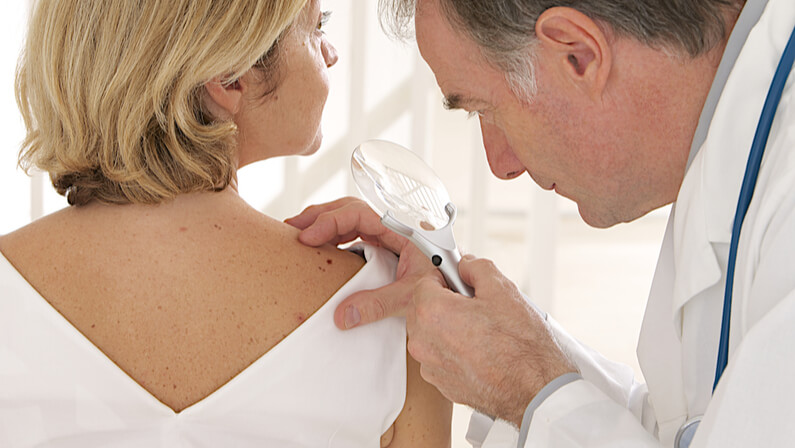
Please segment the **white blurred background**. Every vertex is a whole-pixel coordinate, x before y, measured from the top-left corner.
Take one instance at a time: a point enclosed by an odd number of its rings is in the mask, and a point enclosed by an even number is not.
[[[261,162],[245,168],[239,174],[240,192],[251,204],[270,215],[282,219],[299,213],[305,206],[356,193],[349,172],[349,154],[358,143],[369,138],[385,138],[410,147],[432,165],[447,186],[460,211],[455,233],[463,251],[492,259],[527,294],[579,338],[611,358],[631,365],[640,376],[634,349],[668,211],[660,209],[635,222],[603,230],[592,229],[582,223],[572,202],[540,189],[527,175],[507,183],[490,176],[476,120],[468,120],[463,112],[443,111],[441,97],[432,75],[419,57],[414,44],[393,41],[384,36],[378,24],[375,0],[322,0],[322,7],[334,13],[326,31],[341,57],[331,72],[332,89],[324,116],[324,145],[316,155],[306,158],[293,157]],[[0,234],[4,234],[39,217],[66,206],[65,199],[54,193],[47,179],[39,173],[29,178],[15,166],[23,129],[13,97],[14,68],[23,37],[27,11],[26,2],[7,2],[0,18],[0,117],[3,123],[0,138]],[[453,426],[453,447],[465,447],[464,436],[470,411],[465,407],[456,405]]]

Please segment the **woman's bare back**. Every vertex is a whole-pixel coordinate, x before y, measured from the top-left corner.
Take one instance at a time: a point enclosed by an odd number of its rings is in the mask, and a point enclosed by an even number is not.
[[[0,239],[0,250],[49,303],[141,386],[177,413],[211,394],[278,343],[323,305],[334,292],[361,268],[363,261],[358,256],[331,248],[308,248],[297,242],[297,231],[252,209],[230,189],[217,193],[201,193],[179,196],[175,201],[157,206],[92,204],[55,213]]]

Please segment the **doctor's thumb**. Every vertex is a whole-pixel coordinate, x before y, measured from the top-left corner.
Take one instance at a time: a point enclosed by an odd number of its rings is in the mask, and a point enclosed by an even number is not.
[[[340,303],[335,311],[334,318],[335,325],[340,329],[345,330],[375,322],[391,316],[405,316],[405,310],[411,299],[411,293],[414,285],[398,281],[377,289],[357,292],[353,294]]]
[[[497,278],[504,277],[492,260],[484,258],[480,258],[467,254],[462,257],[459,264],[459,273],[463,281],[475,288],[482,287],[484,283],[492,282]]]

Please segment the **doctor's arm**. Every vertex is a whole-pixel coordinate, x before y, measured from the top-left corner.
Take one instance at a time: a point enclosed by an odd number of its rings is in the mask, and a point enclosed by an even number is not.
[[[483,447],[516,446],[520,426],[528,405],[545,386],[560,376],[580,370],[585,379],[572,382],[555,391],[540,404],[531,419],[528,446],[535,435],[555,434],[560,443],[548,439],[542,446],[594,446],[592,434],[582,428],[598,429],[600,440],[632,440],[632,446],[656,446],[654,440],[629,407],[645,408],[645,394],[625,371],[616,378],[617,369],[604,368],[605,363],[582,347],[530,306],[515,286],[488,261],[465,257],[461,264],[462,278],[476,289],[474,301],[447,290],[439,275],[428,276],[416,270],[414,264],[421,255],[405,240],[384,228],[377,216],[362,202],[353,198],[345,198],[331,203],[311,207],[287,222],[303,230],[299,240],[308,245],[348,242],[358,237],[401,254],[396,282],[375,292],[362,292],[348,298],[337,309],[334,320],[341,329],[364,324],[395,314],[406,314],[409,337],[409,350],[422,365],[422,376],[453,401],[466,404],[502,419],[487,435]]]
[[[651,433],[654,429],[654,420],[644,386],[635,382],[631,368],[610,361],[581,344],[565,332],[555,321],[536,312],[514,285],[489,261],[466,256],[459,265],[462,278],[476,290],[474,300],[453,293],[433,281],[423,280],[414,292],[413,307],[408,312],[410,350],[423,366],[423,375],[452,400],[469,405],[499,419],[480,440],[473,440],[474,444],[482,443],[483,448],[522,446],[588,447],[609,446],[658,447],[659,443]],[[640,423],[647,421],[648,429]]]

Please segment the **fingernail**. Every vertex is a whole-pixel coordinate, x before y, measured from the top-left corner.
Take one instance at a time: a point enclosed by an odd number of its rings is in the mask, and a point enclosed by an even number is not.
[[[345,327],[349,329],[357,325],[361,321],[361,317],[359,312],[357,308],[353,306],[348,306],[345,311],[344,318]]]

